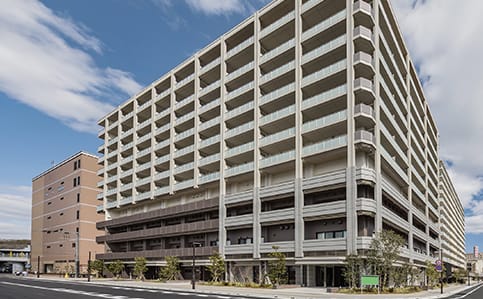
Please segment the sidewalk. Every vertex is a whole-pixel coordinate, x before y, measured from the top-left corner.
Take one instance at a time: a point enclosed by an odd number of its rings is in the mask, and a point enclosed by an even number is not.
[[[170,282],[166,283],[150,281],[122,280],[104,279],[93,279],[89,283],[86,278],[78,279],[68,279],[43,275],[40,279],[45,280],[83,283],[110,286],[138,288],[157,289],[172,291],[181,291],[185,293],[190,292],[230,296],[253,297],[266,298],[291,299],[335,298],[340,299],[358,298],[363,299],[388,298],[394,299],[403,298],[423,298],[427,299],[434,298],[443,298],[459,292],[468,288],[466,285],[450,285],[444,289],[444,294],[440,295],[440,289],[436,289],[408,294],[386,294],[382,295],[372,294],[349,294],[327,293],[325,288],[300,287],[283,289],[265,289],[217,286],[212,286],[197,284],[194,292],[191,288],[191,284],[189,281],[183,282]],[[36,280],[36,276],[30,276],[27,278]]]

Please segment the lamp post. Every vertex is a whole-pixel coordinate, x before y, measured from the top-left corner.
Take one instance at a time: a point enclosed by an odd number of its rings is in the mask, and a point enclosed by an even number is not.
[[[75,264],[75,276],[77,279],[80,275],[79,270],[80,266],[79,259],[79,231],[76,231],[75,248],[74,256]],[[65,235],[70,235],[70,232],[64,232]]]
[[[194,291],[195,287],[196,280],[195,265],[195,247],[197,246],[201,246],[201,244],[197,242],[193,242],[192,245],[193,254],[192,269],[192,288]]]

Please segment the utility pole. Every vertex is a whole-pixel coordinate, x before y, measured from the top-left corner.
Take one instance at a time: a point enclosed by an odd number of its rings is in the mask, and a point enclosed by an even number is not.
[[[79,231],[77,228],[76,233],[76,238],[75,255],[75,276],[77,279],[80,275],[80,269],[79,254]]]
[[[37,278],[41,277],[40,276],[40,256],[38,256],[37,263]]]
[[[87,270],[88,274],[87,272],[88,278],[88,282],[90,282],[91,276],[91,251],[89,251],[88,260]]]
[[[196,280],[195,263],[195,247],[197,246],[201,246],[201,244],[196,242],[193,242],[192,245],[193,256],[191,257],[193,258],[192,265],[192,288],[194,291],[195,287]]]

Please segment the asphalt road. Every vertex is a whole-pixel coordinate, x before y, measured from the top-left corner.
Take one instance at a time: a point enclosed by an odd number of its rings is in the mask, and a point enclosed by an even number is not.
[[[161,298],[166,299],[194,298],[205,299],[238,299],[243,297],[215,295],[168,291],[162,290],[124,287],[110,286],[102,286],[90,284],[63,282],[46,281],[20,278],[15,278],[10,276],[0,275],[0,299],[39,299],[46,298],[50,299],[54,298],[69,299],[101,298],[120,299],[157,299]]]
[[[464,291],[444,298],[451,299],[482,299],[483,297],[483,284],[478,284],[480,285],[475,285],[475,286]]]

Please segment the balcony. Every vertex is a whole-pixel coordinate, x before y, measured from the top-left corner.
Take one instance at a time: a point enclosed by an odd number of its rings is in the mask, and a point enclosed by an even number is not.
[[[252,255],[253,253],[253,244],[242,244],[228,245],[228,243],[225,247],[225,254],[248,254]]]
[[[170,187],[169,186],[165,186],[165,187],[156,188],[154,191],[154,196],[159,196],[168,194],[169,192]]]
[[[345,251],[346,249],[346,238],[341,238],[337,239],[322,239],[304,240],[303,243],[303,250],[306,251],[327,251],[331,252],[336,251]]]
[[[259,80],[259,84],[263,84],[268,82],[289,72],[290,71],[294,70],[295,66],[295,61],[291,61],[283,65],[268,73],[261,76]]]
[[[254,82],[252,81],[248,83],[228,93],[228,94],[225,101],[227,102],[249,91],[253,89],[254,87]]]
[[[105,195],[101,192],[102,193],[98,193],[96,196],[96,199],[99,200],[103,200],[104,196]]]
[[[121,198],[121,200],[119,202],[119,206],[123,206],[134,203],[132,201],[132,197],[130,196],[128,197]]]
[[[221,117],[219,116],[216,117],[207,121],[203,122],[199,125],[199,131],[203,131],[218,125],[220,124]]]
[[[274,143],[283,141],[294,137],[295,135],[295,128],[290,128],[276,133],[271,135],[266,136],[260,139],[259,144],[261,147],[269,145]]]
[[[155,165],[159,165],[169,161],[170,159],[170,155],[168,154],[166,155],[165,155],[156,159],[155,161]]]
[[[205,175],[201,175],[198,180],[199,184],[203,184],[211,182],[218,181],[220,177],[220,176],[219,172],[213,172],[215,173],[210,173]]]
[[[149,175],[148,177],[136,180],[136,187],[144,185],[151,183],[151,178]]]
[[[207,94],[220,87],[220,80],[218,80],[201,89],[199,93],[199,97],[201,97]]]
[[[254,127],[254,125],[253,121],[251,121],[249,122],[234,128],[226,131],[225,134],[225,139],[230,138],[249,131],[253,131]]]
[[[186,130],[176,135],[175,136],[175,142],[178,142],[194,134],[194,128],[193,128]]]
[[[346,44],[347,38],[345,34],[341,36],[336,38],[331,41],[326,43],[311,51],[303,55],[301,60],[302,64],[305,64],[315,59],[324,55],[337,48]]]
[[[306,41],[308,39],[313,37],[319,33],[323,31],[344,20],[345,20],[346,16],[346,11],[345,9],[341,11],[326,19],[302,33],[302,41]]]
[[[313,120],[305,123],[302,126],[302,132],[305,133],[315,130],[330,126],[342,121],[345,121],[347,118],[347,111],[343,110],[323,117],[318,119]]]
[[[117,191],[119,191],[115,188],[107,190],[105,194],[107,195],[105,196],[109,196],[117,194]]]
[[[187,248],[165,249],[151,250],[139,251],[117,252],[100,254],[96,254],[96,259],[108,260],[112,260],[125,259],[132,260],[136,257],[141,256],[152,259],[159,259],[159,257],[171,256],[184,257],[191,257],[192,253],[192,248],[191,247]],[[197,255],[202,256],[211,256],[219,247],[200,247],[196,249]]]
[[[194,115],[194,111],[192,111],[188,113],[177,118],[175,122],[175,126],[177,126],[189,120],[193,119]]]
[[[376,141],[375,137],[373,133],[365,130],[359,130],[354,133],[354,142],[358,144],[362,149],[368,149],[369,151],[373,151],[376,147]]]
[[[274,122],[274,121],[279,120],[295,113],[295,106],[294,104],[269,114],[261,117],[259,121],[260,125],[261,126]]]
[[[371,4],[360,0],[353,4],[354,17],[360,23],[368,27],[372,27],[375,23],[374,19],[374,15]]]
[[[220,154],[218,153],[205,157],[201,158],[198,162],[198,166],[200,167],[211,164],[212,163],[219,162],[220,158]]]
[[[280,242],[271,242],[263,243],[263,241],[260,245],[260,252],[262,253],[266,253],[273,252],[273,246],[277,246],[279,252],[293,252],[295,247],[294,245],[294,241],[284,241]]]
[[[252,200],[253,196],[254,195],[253,190],[249,190],[245,191],[231,194],[227,194],[224,196],[224,200],[225,204],[233,204],[241,202],[250,201]]]
[[[175,174],[179,174],[190,170],[193,170],[194,164],[194,162],[189,162],[191,163],[188,163],[178,166],[174,168],[174,172]]]
[[[261,159],[259,164],[260,168],[264,168],[281,164],[291,161],[295,159],[295,150],[290,150],[292,151],[289,151],[274,155],[266,157]]]
[[[135,200],[137,202],[138,202],[149,199],[151,196],[151,192],[149,191],[142,193],[136,195]]]
[[[289,84],[284,86],[260,97],[260,105],[264,105],[289,94],[295,91],[295,83],[291,83]]]
[[[214,67],[219,65],[221,60],[221,58],[219,57],[217,58],[205,65],[206,66],[201,67],[200,72],[201,74],[205,73],[210,70],[214,68]]]
[[[206,112],[210,111],[210,110],[220,106],[220,99],[218,98],[200,107],[199,112],[199,114],[202,114]]]
[[[198,146],[201,148],[205,148],[219,142],[220,140],[220,135],[216,135],[211,137],[200,141],[200,145]]]
[[[174,190],[176,191],[188,188],[193,187],[194,180],[192,179],[190,179],[185,181],[179,182],[177,182],[174,186]]]
[[[335,137],[331,139],[325,140],[321,142],[315,143],[310,145],[304,146],[302,151],[304,157],[321,153],[336,149],[336,148],[345,147],[347,144],[347,136],[345,135],[340,135],[342,136]]]
[[[239,44],[233,48],[229,50],[226,54],[226,56],[225,60],[230,58],[238,53],[249,46],[253,44],[254,40],[254,37],[252,36]]]
[[[165,90],[156,96],[156,101],[160,100],[164,98],[170,94],[171,92],[170,88],[166,89],[168,90]]]
[[[293,48],[295,45],[295,39],[293,38],[288,41],[285,42],[274,49],[262,55],[260,59],[260,64],[262,64]]]
[[[295,13],[296,12],[292,11],[287,14],[281,18],[264,28],[260,31],[259,37],[260,39],[266,36],[276,30],[280,28],[284,25],[291,21],[295,18]]]
[[[295,211],[294,208],[285,208],[287,209],[282,209],[264,212],[263,211],[260,215],[260,222],[262,223],[273,222],[289,220],[294,219],[295,215]]]
[[[252,101],[251,101],[247,103],[229,111],[225,114],[225,119],[227,120],[235,117],[244,113],[248,111],[253,110],[254,106],[254,102]]]
[[[118,206],[118,202],[116,201],[110,201],[112,202],[107,202],[105,203],[105,207],[106,211],[108,209],[116,208]]]
[[[237,146],[236,147],[227,149],[225,153],[225,158],[226,158],[239,155],[249,151],[253,151],[254,147],[254,143],[253,141],[251,142]]]
[[[248,214],[244,215],[232,216],[226,218],[224,223],[225,227],[232,227],[247,226],[251,226],[253,223],[253,214]]]
[[[225,173],[226,177],[228,177],[242,174],[253,171],[254,167],[254,163],[253,162],[249,162],[249,163],[242,164],[235,166],[226,169]]]
[[[332,202],[322,203],[311,205],[304,205],[303,210],[303,217],[308,218],[324,216],[341,215],[346,215],[346,203],[345,199],[340,201],[336,201]]]
[[[267,186],[260,188],[259,194],[260,198],[264,198],[269,197],[280,195],[286,195],[293,194],[294,192],[294,182],[288,182],[284,183]]]
[[[344,60],[339,61],[316,72],[309,75],[308,75],[302,79],[302,87],[304,87],[313,84],[322,80],[343,70],[346,69],[347,64],[346,59],[342,59]]]
[[[152,133],[147,133],[147,134],[143,136],[138,139],[137,139],[136,143],[139,144],[143,143],[143,142],[148,140],[151,139],[152,135]]]
[[[101,205],[97,205],[96,208],[96,212],[99,213],[104,211],[104,206],[102,203]]]
[[[133,186],[133,183],[127,183],[129,184],[125,184],[121,186],[120,191],[123,192],[129,190],[131,190]]]
[[[372,213],[376,214],[377,209],[376,205],[376,201],[374,199],[366,198],[357,198],[356,201],[356,210],[359,211],[363,211]]]
[[[190,145],[190,146],[185,147],[181,149],[175,151],[174,153],[174,157],[177,158],[178,158],[194,151],[194,145]]]
[[[122,116],[122,118],[121,118],[123,122],[128,119],[132,117],[134,115],[134,111],[132,111],[128,113],[127,114]]]
[[[175,88],[177,89],[185,85],[190,82],[194,79],[194,74],[192,74],[188,76],[175,84]]]
[[[190,95],[192,96],[189,96],[180,101],[175,104],[175,110],[177,110],[187,105],[188,104],[192,103],[194,100],[194,95]]]
[[[145,149],[138,152],[137,155],[138,158],[141,157],[145,156],[150,154],[152,150],[151,147],[149,147]]]
[[[254,69],[254,63],[253,61],[243,66],[228,74],[225,78],[225,82],[229,82],[234,79]]]
[[[148,107],[152,105],[153,101],[152,100],[148,100],[147,102],[139,106],[138,107],[137,111],[142,111]]]
[[[408,231],[409,227],[409,224],[406,219],[404,219],[397,215],[386,207],[383,207],[382,210],[382,216],[388,221],[396,225],[396,227],[405,231]]]
[[[317,95],[304,100],[303,99],[302,106],[302,110],[305,110],[321,104],[326,103],[334,99],[344,96],[347,92],[347,87],[345,84],[329,90],[321,93]]]
[[[367,28],[363,26],[359,26],[355,28],[354,27],[353,33],[354,39],[356,43],[356,45],[359,44],[360,46],[359,48],[364,52],[369,53],[373,51],[375,47],[374,46],[375,42],[373,33],[372,33],[371,29]]]

